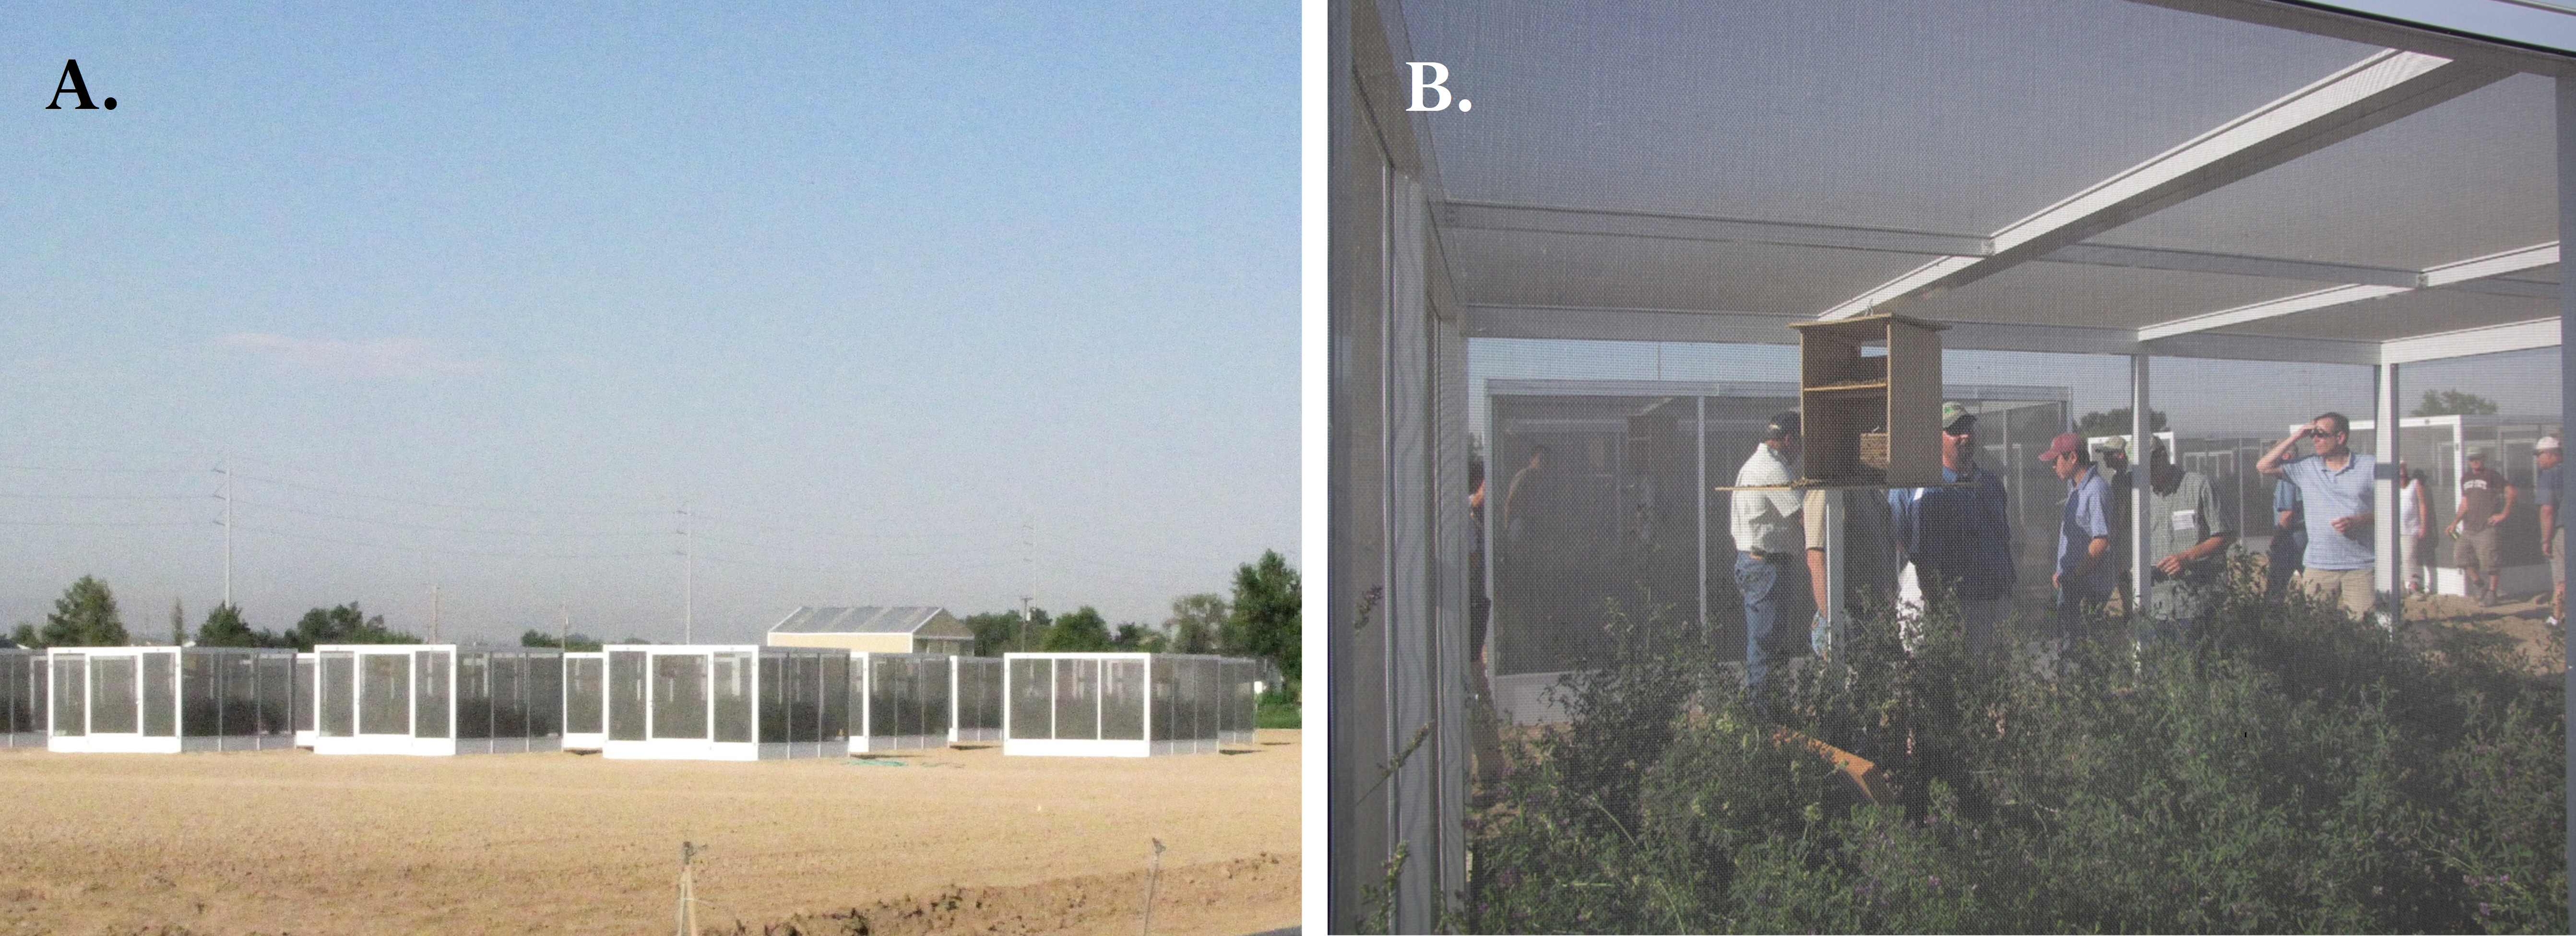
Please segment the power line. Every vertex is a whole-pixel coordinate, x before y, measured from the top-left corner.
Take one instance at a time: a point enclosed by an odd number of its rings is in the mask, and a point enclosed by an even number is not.
[[[77,473],[187,474],[194,475],[199,473],[201,469],[172,469],[72,467],[23,465],[0,465],[0,470],[43,471]]]
[[[482,535],[569,538],[595,538],[640,537],[665,535],[661,530],[622,532],[551,532],[490,530],[411,523],[342,515],[244,499],[236,499],[237,504],[331,519],[402,528]]]
[[[197,500],[201,495],[54,495],[32,494],[0,494],[0,498],[11,499],[42,500],[90,500],[113,501],[171,500]]]
[[[546,516],[669,516],[669,510],[570,511],[512,507],[498,507],[425,501],[356,492],[323,486],[246,474],[236,474],[241,479],[343,496],[423,507]]]
[[[251,525],[238,525],[239,530],[289,538],[389,550],[456,555],[511,558],[596,559],[648,558],[669,555],[662,551],[623,553],[539,553],[508,551],[464,550],[376,543],[296,533]]]
[[[193,521],[167,522],[113,522],[91,521],[0,521],[0,525],[12,526],[59,527],[189,527],[200,525]]]
[[[863,534],[795,528],[728,518],[700,513],[695,516],[698,520],[767,530],[805,535],[864,540],[951,538],[986,534],[995,531],[1017,530],[1017,525],[994,527],[970,528],[923,533]]]
[[[827,555],[842,555],[869,558],[929,558],[987,553],[997,551],[991,548],[978,547],[922,552],[894,553],[875,553],[780,544],[747,542],[711,536],[705,536],[711,542],[760,549]]]

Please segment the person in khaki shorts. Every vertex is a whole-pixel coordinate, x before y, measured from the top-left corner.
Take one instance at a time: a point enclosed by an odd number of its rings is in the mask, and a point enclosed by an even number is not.
[[[2467,468],[2461,480],[2461,493],[2452,530],[2458,537],[2454,545],[2453,562],[2463,572],[2464,584],[2481,608],[2497,605],[2502,553],[2500,526],[2510,514],[2516,499],[2514,491],[2505,477],[2488,466],[2485,450],[2472,448],[2466,455]]]
[[[2557,436],[2543,436],[2536,444],[2536,464],[2535,502],[2539,507],[2541,549],[2552,575],[2553,591],[2549,625],[2561,625],[2565,617],[2565,589],[2566,563],[2564,555],[2564,532],[2558,508],[2562,481],[2562,442]]]
[[[2334,601],[2356,619],[2366,619],[2375,605],[2375,554],[2369,540],[2375,516],[2373,498],[2375,458],[2349,449],[2349,421],[2341,413],[2329,412],[2298,429],[2259,458],[2255,466],[2260,473],[2296,484],[2303,502],[2309,540],[2299,581],[2309,594],[2323,601]],[[2305,440],[2313,453],[2297,457],[2291,453]]]

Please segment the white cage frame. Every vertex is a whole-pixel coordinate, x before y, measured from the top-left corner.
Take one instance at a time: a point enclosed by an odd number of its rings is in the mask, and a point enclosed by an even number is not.
[[[506,737],[461,738],[463,661],[467,657],[517,656],[539,660],[527,672],[551,671],[560,678],[561,668],[557,649],[463,644],[328,644],[315,646],[316,731],[312,750],[324,755],[452,756],[474,754],[555,752],[563,749],[561,694],[532,687],[521,695],[532,705],[522,725],[537,729]],[[370,668],[370,660],[399,660],[402,686],[399,731],[372,731],[367,712],[367,692],[392,668]],[[333,720],[326,708],[345,692],[350,718],[347,734],[336,733],[328,723]],[[424,712],[424,680],[435,686],[443,714]],[[345,653],[350,664],[346,674],[337,673],[331,663]],[[424,734],[424,714],[438,734]]]
[[[1226,706],[1232,694],[1225,657],[1175,654],[1042,652],[1004,654],[1004,754],[1014,756],[1083,756],[1136,757],[1217,752],[1225,742]],[[1105,738],[1114,728],[1126,735],[1125,725],[1113,723],[1108,700],[1112,664],[1138,663],[1140,718],[1133,737]],[[1042,735],[1022,720],[1024,709],[1043,696],[1051,725]],[[1022,663],[1048,663],[1047,683],[1043,692],[1022,682]],[[1173,704],[1194,703],[1199,714],[1167,722],[1157,716],[1166,700]],[[1090,686],[1088,702],[1082,698],[1086,677]],[[1091,723],[1087,731],[1078,724],[1087,714]],[[1069,729],[1065,722],[1069,711],[1076,722]],[[1187,726],[1176,731],[1167,727],[1175,722]]]
[[[567,652],[562,655],[564,670],[562,681],[564,722],[563,748],[567,750],[601,751],[607,739],[606,654],[601,651],[583,652]],[[589,723],[597,730],[576,730],[576,713],[583,704],[596,718]],[[594,669],[585,679],[577,673],[585,667]]]
[[[1007,696],[1004,691],[1004,662],[1000,657],[950,656],[950,725],[947,742],[952,745],[1001,743],[1006,736],[1002,721]],[[991,714],[991,719],[980,718],[976,712]]]
[[[0,748],[45,747],[48,739],[48,695],[44,651],[13,647],[0,649]]]
[[[947,654],[850,651],[850,723],[847,752],[853,755],[936,749],[948,746],[955,728],[955,669]],[[873,730],[879,723],[880,707],[887,703],[877,681],[878,663],[911,665],[917,678],[910,681],[913,696],[903,701],[922,706],[935,702],[939,711],[918,723],[922,731],[877,733]]]
[[[171,753],[281,749],[293,747],[292,650],[260,648],[152,647],[64,647],[45,650],[42,662],[47,671],[46,746],[49,751],[71,753]],[[223,692],[221,669],[188,666],[190,660],[225,662],[247,659],[252,680],[247,698],[216,694],[213,716],[220,723],[227,703],[250,703],[251,731],[241,733],[189,735],[195,724],[188,710],[201,680],[212,678],[219,684],[205,692]],[[104,703],[131,709],[133,731],[101,729],[123,727],[121,718],[101,717]],[[121,670],[122,693],[104,684],[99,674]],[[78,706],[64,705],[66,692],[78,694]],[[274,718],[274,729],[262,731],[261,724]],[[273,691],[266,684],[271,678],[281,681]],[[167,719],[156,729],[156,715]],[[76,674],[77,686],[64,678]]]
[[[847,727],[850,681],[843,669],[839,680],[829,678],[832,660],[848,667],[850,651],[834,648],[774,647],[752,644],[698,645],[615,644],[602,648],[605,659],[603,721],[608,733],[601,746],[602,756],[611,759],[705,760],[738,761],[845,756],[848,752]],[[821,740],[761,742],[766,715],[761,704],[763,684],[771,669],[762,662],[770,660],[814,659],[821,662],[824,674],[819,684]],[[704,697],[695,717],[704,730],[695,737],[660,737],[661,694],[667,690],[659,676],[663,659],[698,659],[699,693]],[[717,693],[713,690],[719,658],[747,659],[751,665],[740,668],[750,706],[749,741],[715,741],[719,718]],[[621,664],[631,659],[640,665],[640,687],[632,695],[621,686]],[[627,717],[642,720],[628,731]],[[642,654],[641,658],[626,658],[622,654]],[[634,732],[641,737],[619,738]],[[836,693],[840,708],[833,706]]]

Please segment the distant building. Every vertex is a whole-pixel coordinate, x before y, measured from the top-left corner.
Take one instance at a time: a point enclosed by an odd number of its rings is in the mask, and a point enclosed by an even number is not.
[[[924,653],[963,656],[972,654],[975,641],[973,632],[943,608],[923,606],[891,607],[801,607],[768,630],[767,645],[774,646],[829,647],[881,653]]]

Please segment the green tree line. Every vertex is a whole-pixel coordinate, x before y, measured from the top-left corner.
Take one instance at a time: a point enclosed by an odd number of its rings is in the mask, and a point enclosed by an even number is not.
[[[1301,678],[1302,616],[1300,573],[1275,551],[1266,551],[1258,560],[1237,567],[1230,595],[1206,592],[1173,598],[1170,615],[1157,626],[1126,622],[1112,627],[1096,609],[1087,605],[1057,616],[1042,608],[1029,608],[1025,620],[1018,610],[977,613],[960,619],[975,633],[977,655],[997,655],[1007,652],[1158,652],[1244,656],[1270,661],[1284,677],[1283,697],[1293,701]]]

